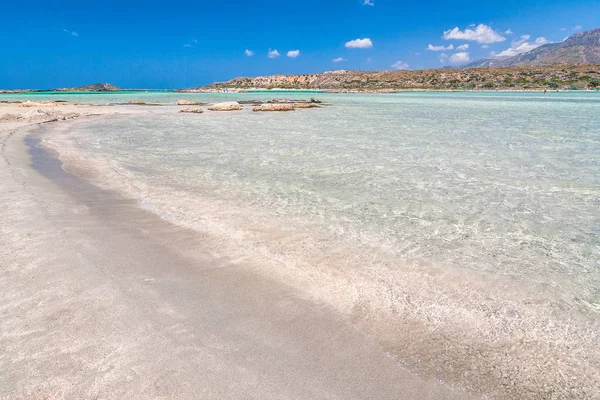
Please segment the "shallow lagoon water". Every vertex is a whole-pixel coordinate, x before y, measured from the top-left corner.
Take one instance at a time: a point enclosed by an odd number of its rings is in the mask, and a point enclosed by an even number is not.
[[[600,96],[593,93],[418,93],[363,95],[278,93],[216,94],[144,93],[135,98],[171,104],[146,114],[116,116],[75,125],[68,133],[68,141],[55,141],[53,147],[96,159],[102,185],[125,187],[141,204],[173,221],[229,239],[240,253],[268,255],[276,264],[271,268],[290,281],[316,287],[312,292],[350,314],[388,314],[425,325],[411,335],[431,333],[431,340],[412,346],[395,343],[392,349],[402,362],[418,369],[428,345],[433,353],[421,368],[453,381],[464,374],[449,369],[479,368],[482,377],[470,371],[474,387],[485,387],[484,379],[501,380],[472,358],[478,350],[491,362],[505,363],[503,374],[511,376],[520,393],[537,390],[538,378],[527,380],[514,371],[520,369],[488,349],[462,349],[462,361],[451,351],[446,352],[451,361],[440,361],[441,350],[432,345],[435,332],[444,331],[447,343],[478,337],[500,353],[524,336],[532,341],[520,360],[555,356],[580,384],[584,367],[596,374],[600,359],[591,351],[584,357],[547,343],[563,340],[563,345],[585,353],[597,338],[600,315]],[[313,96],[332,103],[331,107],[282,113],[253,113],[249,111],[187,115],[177,113],[176,100],[182,98],[204,101],[283,97],[306,98]],[[125,102],[120,95],[86,95],[89,102]],[[537,364],[539,375],[550,367]],[[587,383],[597,384],[595,375]]]

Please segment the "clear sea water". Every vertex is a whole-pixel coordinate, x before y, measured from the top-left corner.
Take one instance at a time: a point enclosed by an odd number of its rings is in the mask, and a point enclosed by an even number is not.
[[[570,378],[547,371],[569,371],[579,385],[585,369],[596,374],[586,380],[596,386],[600,360],[593,344],[599,338],[600,300],[600,93],[412,93],[351,95],[315,93],[182,94],[153,92],[120,94],[69,94],[65,100],[105,103],[138,100],[167,104],[146,113],[99,119],[75,125],[54,146],[96,160],[105,185],[124,188],[145,207],[178,223],[218,236],[241,256],[256,254],[273,261],[266,269],[361,320],[384,314],[392,322],[385,335],[392,352],[406,365],[452,380],[465,379],[476,387],[485,387],[484,380],[510,378],[523,394],[538,387],[545,377],[566,386]],[[228,113],[180,114],[174,103],[179,99],[216,100],[316,97],[333,105],[321,108],[283,113],[253,113],[248,109]],[[532,366],[532,380],[522,379],[523,369],[513,364],[513,359],[546,360]],[[504,371],[495,379],[489,365],[495,363]],[[444,350],[438,342],[453,344]],[[402,344],[411,337],[415,345]]]

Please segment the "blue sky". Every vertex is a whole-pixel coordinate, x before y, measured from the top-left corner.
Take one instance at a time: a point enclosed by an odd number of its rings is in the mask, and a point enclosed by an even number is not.
[[[88,2],[67,0],[54,2],[32,0],[22,2],[10,1],[3,4],[0,28],[0,88],[49,88],[75,86],[97,82],[109,82],[121,87],[156,88],[192,87],[237,76],[250,76],[280,73],[313,73],[336,69],[378,70],[399,68],[418,69],[456,65],[495,54],[515,54],[543,43],[560,41],[572,33],[600,27],[600,0],[515,1],[427,1],[367,0],[158,1],[116,1]]]

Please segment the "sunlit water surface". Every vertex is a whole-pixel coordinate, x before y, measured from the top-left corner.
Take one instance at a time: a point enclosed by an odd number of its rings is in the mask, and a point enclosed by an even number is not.
[[[172,104],[147,114],[106,118],[75,126],[70,133],[75,147],[91,156],[108,160],[112,170],[138,190],[139,203],[166,217],[198,229],[214,229],[247,246],[247,251],[270,251],[280,261],[290,264],[324,264],[345,272],[343,264],[353,265],[351,271],[371,270],[371,260],[386,258],[376,275],[386,282],[386,268],[402,283],[402,269],[448,271],[454,277],[502,283],[509,303],[512,291],[529,290],[526,301],[548,305],[544,312],[596,321],[600,311],[600,94],[584,93],[411,93],[380,95],[280,94],[275,95],[299,98],[317,97],[334,105],[328,107],[284,113],[253,113],[248,109],[239,112],[190,115],[177,113],[176,98],[210,101],[228,99],[273,98],[275,94],[148,94],[135,98]],[[393,299],[403,298],[405,287],[388,282],[385,289]],[[473,296],[483,303],[486,293]],[[511,304],[519,315],[520,305]]]

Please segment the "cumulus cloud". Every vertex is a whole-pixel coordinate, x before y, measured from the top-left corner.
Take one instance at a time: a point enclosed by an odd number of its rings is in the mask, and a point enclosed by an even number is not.
[[[497,57],[501,58],[505,58],[510,57],[530,51],[540,46],[545,44],[550,43],[547,39],[543,37],[539,37],[532,43],[528,42],[531,37],[530,35],[522,35],[519,40],[514,41],[511,43],[511,47],[497,54]]]
[[[300,51],[298,50],[291,50],[287,52],[287,56],[290,58],[295,58],[299,56],[300,55]]]
[[[277,49],[273,50],[269,49],[268,54],[268,58],[272,59],[276,58],[280,56],[280,54]]]
[[[468,52],[459,52],[452,55],[449,60],[452,65],[462,65],[467,63],[471,61],[471,59]]]
[[[366,5],[370,6],[374,6],[375,5],[373,0],[364,0],[363,5],[368,6]]]
[[[448,59],[448,55],[444,53],[443,53],[441,54],[440,55],[440,63],[446,63]]]
[[[255,53],[251,50],[247,49],[245,51],[245,55],[249,57],[253,56],[254,54]]]
[[[513,34],[512,30],[511,29],[507,29],[504,33],[507,35],[509,35]]]
[[[464,44],[459,46],[455,49],[458,51],[464,51],[468,49],[469,48],[469,44]]]
[[[443,45],[437,46],[435,46],[431,44],[430,43],[426,49],[426,50],[433,51],[438,51],[453,50],[454,48],[454,47],[451,43],[449,46],[445,47]]]
[[[409,65],[406,63],[402,61],[398,61],[391,65],[391,67],[397,70],[405,70],[409,68]]]
[[[332,61],[335,63],[346,61],[347,60],[341,57],[336,57],[338,58],[334,58]]]
[[[450,30],[444,31],[443,38],[447,40],[455,39],[456,40],[464,40],[475,41],[479,43],[493,43],[506,41],[506,39],[497,32],[493,30],[490,26],[483,24],[476,25],[462,31],[457,27]]]
[[[357,38],[357,39],[346,42],[345,45],[346,48],[366,49],[374,47],[372,42],[369,38],[365,38],[363,39]]]
[[[75,31],[70,31],[66,29],[63,29],[63,32],[67,33],[75,37],[78,37],[79,35],[79,33]]]

